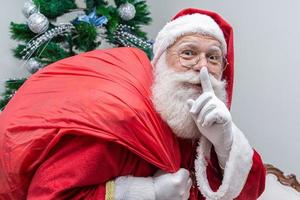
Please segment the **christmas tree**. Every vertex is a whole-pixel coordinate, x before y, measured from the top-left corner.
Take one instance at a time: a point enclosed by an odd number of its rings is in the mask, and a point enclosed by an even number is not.
[[[114,0],[114,2],[109,2],[106,0],[84,0],[84,8],[80,8],[74,0],[27,0],[24,5],[22,12],[27,19],[26,23],[18,23],[10,22],[11,38],[20,42],[13,52],[14,56],[20,59],[24,60],[24,64],[29,72],[33,74],[45,66],[61,59],[75,55],[82,52],[90,51],[99,47],[104,40],[116,47],[125,46],[137,47],[145,51],[150,59],[152,55],[152,43],[148,41],[146,33],[141,30],[141,26],[147,25],[151,22],[150,13],[146,1],[140,0]],[[5,82],[5,90],[0,99],[0,111],[2,111],[18,89],[27,79],[23,78],[21,79],[10,79]],[[69,13],[76,13],[76,17],[68,21],[57,23],[58,18]]]

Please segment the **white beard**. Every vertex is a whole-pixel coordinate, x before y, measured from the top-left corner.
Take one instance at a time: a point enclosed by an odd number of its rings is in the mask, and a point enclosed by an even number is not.
[[[155,67],[154,74],[154,82],[152,88],[152,99],[154,106],[156,110],[161,116],[164,121],[171,127],[176,136],[183,138],[187,138],[191,139],[195,138],[199,138],[201,134],[198,129],[190,114],[189,113],[189,109],[187,103],[187,99],[197,99],[202,92],[200,85],[200,79],[199,74],[192,70],[185,72],[177,72],[167,65],[165,53],[163,53],[157,63]],[[226,104],[227,95],[226,94],[226,81],[220,81],[210,75],[210,79],[216,96],[220,99]],[[191,84],[195,84],[195,87]]]

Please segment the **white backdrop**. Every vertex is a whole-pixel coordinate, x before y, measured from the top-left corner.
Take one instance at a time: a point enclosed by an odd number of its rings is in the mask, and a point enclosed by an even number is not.
[[[300,105],[300,91],[298,83],[298,77],[300,73],[300,66],[299,45],[300,27],[299,23],[300,15],[300,1],[296,0],[277,1],[265,0],[240,1],[236,0],[219,1],[191,0],[187,1],[173,0],[148,0],[152,15],[153,21],[152,25],[145,28],[151,38],[155,38],[156,34],[166,22],[182,8],[195,7],[212,10],[219,13],[231,23],[234,28],[235,38],[235,84],[232,109],[233,118],[235,122],[245,134],[254,148],[260,152],[265,163],[270,163],[289,173],[295,173],[300,180],[300,132],[299,128],[300,124]],[[25,0],[12,0],[1,4],[0,11],[0,46],[0,81],[12,77],[21,77],[27,75],[26,69],[19,67],[21,62],[14,58],[9,50],[17,44],[9,38],[8,26],[11,21],[20,22],[24,20],[21,10]]]

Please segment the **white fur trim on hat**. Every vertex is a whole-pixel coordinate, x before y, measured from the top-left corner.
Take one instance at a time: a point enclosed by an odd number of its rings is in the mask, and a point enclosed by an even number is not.
[[[210,150],[212,145],[206,138],[202,137],[199,143],[197,150],[197,157],[195,161],[195,168],[197,184],[200,191],[203,196],[208,200],[232,200],[238,196],[242,190],[245,184],[253,163],[252,157],[254,152],[252,148],[245,137],[243,133],[234,125],[233,130],[233,142],[228,160],[225,166],[223,179],[221,185],[217,191],[213,192],[208,182],[208,178],[206,172],[207,162],[205,158],[210,158]]]
[[[167,23],[163,28],[158,34],[154,43],[153,50],[154,56],[152,60],[152,64],[155,65],[157,61],[163,52],[171,45],[175,42],[177,38],[185,34],[190,33],[197,33],[214,37],[221,43],[221,47],[225,56],[227,52],[227,46],[224,35],[218,24],[209,16],[204,14],[194,13],[196,14],[185,15],[177,18]]]

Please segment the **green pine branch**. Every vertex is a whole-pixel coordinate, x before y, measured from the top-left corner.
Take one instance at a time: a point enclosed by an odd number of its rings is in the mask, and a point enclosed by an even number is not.
[[[151,20],[149,9],[147,3],[146,5],[146,1],[138,1],[134,0],[133,3],[134,7],[135,5],[136,12],[135,16],[132,20],[128,21],[127,22],[128,25],[132,26],[149,25],[151,23],[152,19]],[[124,23],[123,21],[122,23]]]
[[[39,8],[40,12],[50,19],[54,19],[66,13],[70,12],[70,10],[78,8],[77,7],[77,5],[76,5],[74,0],[33,0],[33,1],[38,8]]]
[[[102,7],[100,6],[105,7],[108,5],[106,1],[102,0],[85,0],[86,4],[86,12],[89,13],[96,7]]]
[[[84,22],[80,22],[80,23],[74,25],[76,30],[76,35],[74,35],[73,46],[74,44],[75,49],[77,49],[84,52],[92,50],[99,46],[101,44],[98,42],[96,42],[97,36],[97,32],[96,27],[90,24]]]
[[[11,79],[6,81],[5,84],[5,91],[1,94],[0,101],[0,111],[2,111],[18,89],[20,88],[27,79],[25,78],[21,78],[23,79]]]
[[[74,55],[74,53],[69,52],[62,48],[60,44],[59,44],[55,42],[51,41],[42,45],[35,51],[31,57],[37,57],[42,64],[50,64],[64,58]],[[23,54],[22,51],[25,47],[25,45],[23,44],[19,44],[13,51],[14,56],[20,59],[24,56],[24,52]]]
[[[35,53],[33,57],[37,57],[42,64],[50,64],[59,60],[72,56],[72,54],[61,47],[61,45],[51,41],[52,42],[46,43],[40,47],[39,48]]]
[[[31,31],[27,25],[27,24],[22,23],[18,24],[18,23],[11,22],[10,25],[11,38],[18,41],[28,41],[33,38],[36,34]]]
[[[23,59],[21,58],[25,55],[23,54],[22,53],[22,52],[26,45],[24,44],[18,44],[16,48],[12,49],[12,50],[14,57],[15,57],[19,59]]]

